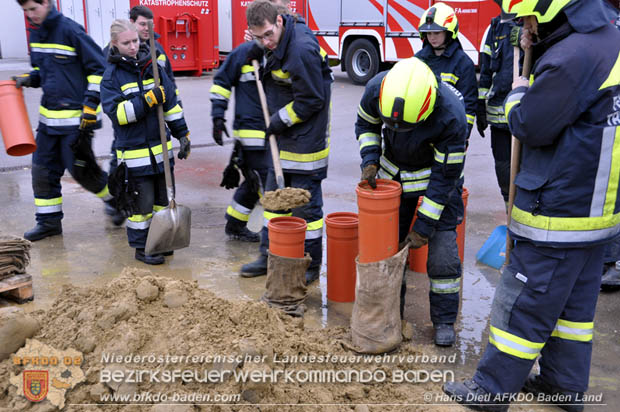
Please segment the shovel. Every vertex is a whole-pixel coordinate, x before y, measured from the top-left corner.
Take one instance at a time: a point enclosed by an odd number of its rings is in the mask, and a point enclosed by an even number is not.
[[[310,201],[310,192],[304,189],[298,188],[285,187],[284,178],[279,156],[279,151],[274,134],[269,136],[269,138],[272,160],[278,188],[275,192],[266,192],[261,199],[261,204],[268,210],[287,210],[302,206]],[[253,60],[252,62],[263,113],[266,126],[269,126],[270,119],[264,90],[259,75],[259,65],[257,60]]]
[[[153,215],[146,242],[145,254],[149,255],[162,253],[187,247],[190,243],[191,211],[188,207],[177,204],[174,197],[169,159],[169,154],[167,148],[167,139],[164,121],[163,105],[159,104],[157,108],[160,136],[161,140],[166,188],[169,205]],[[152,20],[149,20],[149,40],[155,89],[160,86],[159,72],[156,55],[156,50]]]

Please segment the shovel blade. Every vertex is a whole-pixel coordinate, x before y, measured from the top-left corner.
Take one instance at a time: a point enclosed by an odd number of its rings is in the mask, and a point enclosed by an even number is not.
[[[145,248],[145,254],[150,255],[171,251],[188,247],[190,243],[191,221],[191,210],[187,207],[177,204],[173,208],[167,207],[154,214],[150,225]]]
[[[501,225],[496,227],[480,249],[476,255],[477,262],[478,261],[499,270],[505,262],[506,252],[506,238],[507,228],[505,225]]]

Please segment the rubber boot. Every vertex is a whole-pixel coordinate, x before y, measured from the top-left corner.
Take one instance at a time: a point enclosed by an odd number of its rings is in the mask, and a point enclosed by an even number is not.
[[[305,281],[306,285],[310,285],[311,284],[315,281],[319,279],[320,275],[320,266],[316,266],[318,267],[309,267],[305,274]]]
[[[471,379],[461,382],[446,382],[443,386],[443,391],[452,399],[460,404],[464,405],[473,410],[495,412],[504,412],[508,410],[509,405],[493,401],[494,396],[488,392]]]
[[[34,228],[24,233],[24,239],[31,241],[37,241],[51,236],[58,235],[62,234],[62,227],[61,220],[45,220],[47,221],[38,222]]]
[[[265,301],[268,305],[282,310],[289,315],[298,317],[303,316],[305,309],[304,302],[307,296],[306,279],[305,274],[312,260],[307,253],[304,258],[293,258],[278,256],[269,252],[266,287],[266,291],[261,300]]]
[[[263,276],[267,274],[267,267],[268,259],[266,255],[261,254],[257,260],[253,262],[246,264],[241,267],[240,276],[245,278],[249,278],[254,277]]]
[[[260,242],[260,237],[259,233],[253,232],[248,229],[245,225],[240,225],[233,223],[229,220],[225,227],[225,232],[228,236],[230,240],[235,240],[245,242]]]
[[[434,324],[434,341],[437,346],[452,346],[455,341],[455,332],[453,324]]]
[[[153,265],[157,265],[165,263],[165,259],[162,254],[146,255],[143,248],[137,248],[135,251],[135,259],[140,261],[146,264]]]
[[[609,267],[602,277],[601,282],[601,290],[615,290],[620,289],[620,261],[617,261],[613,266]]]
[[[114,205],[114,200],[105,202],[104,208],[104,212],[108,217],[111,222],[116,226],[120,226],[124,223],[126,218],[118,211]]]
[[[537,396],[543,394],[547,397],[552,400],[552,403],[561,409],[571,412],[580,412],[584,410],[583,397],[583,393],[579,392],[565,391],[549,384],[543,381],[540,375],[530,374],[526,380],[522,389],[524,392],[531,393]]]

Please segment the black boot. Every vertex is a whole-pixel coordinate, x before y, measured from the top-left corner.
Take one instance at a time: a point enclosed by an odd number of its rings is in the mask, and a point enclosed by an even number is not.
[[[509,406],[508,404],[503,404],[494,400],[495,396],[481,387],[474,381],[472,379],[462,382],[446,382],[443,386],[443,391],[455,401],[473,410],[493,412],[504,412],[508,410]]]
[[[146,255],[144,249],[138,247],[135,251],[135,259],[140,261],[146,264],[153,265],[157,265],[165,263],[165,259],[162,254]]]
[[[113,201],[107,201],[109,202],[105,202],[104,211],[104,212],[109,218],[112,223],[116,226],[121,226],[124,222],[126,218],[117,210],[113,203]]]
[[[440,324],[434,324],[433,326],[435,330],[434,335],[434,341],[437,346],[452,346],[455,341],[455,333],[454,329],[453,324],[444,324],[438,323]]]
[[[609,291],[616,290],[620,289],[620,261],[618,261],[613,265],[609,266],[609,267],[603,275],[601,281],[601,289],[605,291]]]
[[[584,410],[583,397],[583,392],[576,392],[566,391],[551,385],[543,381],[540,375],[530,374],[526,380],[522,389],[525,393],[531,393],[537,396],[543,394],[551,400],[551,403],[566,411],[573,412],[580,412]],[[543,400],[542,403],[550,403]]]
[[[228,221],[225,228],[225,233],[229,236],[230,240],[234,240],[246,242],[260,242],[260,237],[259,233],[253,232],[248,229],[245,225],[239,225]]]
[[[240,272],[240,276],[247,278],[254,277],[263,276],[267,274],[267,267],[268,257],[261,254],[257,260],[253,262],[243,265]]]
[[[32,229],[24,233],[24,239],[31,241],[37,241],[45,238],[51,236],[58,235],[62,234],[62,225],[60,220],[49,220],[41,222],[37,222],[36,226]]]
[[[320,275],[320,266],[315,266],[317,267],[309,267],[305,273],[305,279],[306,285],[309,285],[318,279],[319,279]]]

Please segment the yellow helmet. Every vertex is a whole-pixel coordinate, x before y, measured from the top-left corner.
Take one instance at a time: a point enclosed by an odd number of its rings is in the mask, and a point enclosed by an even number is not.
[[[575,0],[501,0],[501,7],[504,12],[509,13],[516,14],[516,17],[532,16],[536,16],[538,23],[547,23],[554,19],[563,8]]]
[[[425,120],[433,111],[437,93],[437,80],[431,69],[423,62],[415,57],[398,61],[382,80],[379,102],[380,114],[383,123],[391,129],[398,131],[406,131],[413,128],[415,124]]]
[[[423,41],[425,37],[425,32],[446,31],[450,32],[452,39],[456,39],[458,34],[458,20],[453,8],[443,3],[440,2],[435,4],[424,12],[420,20],[418,30]]]

